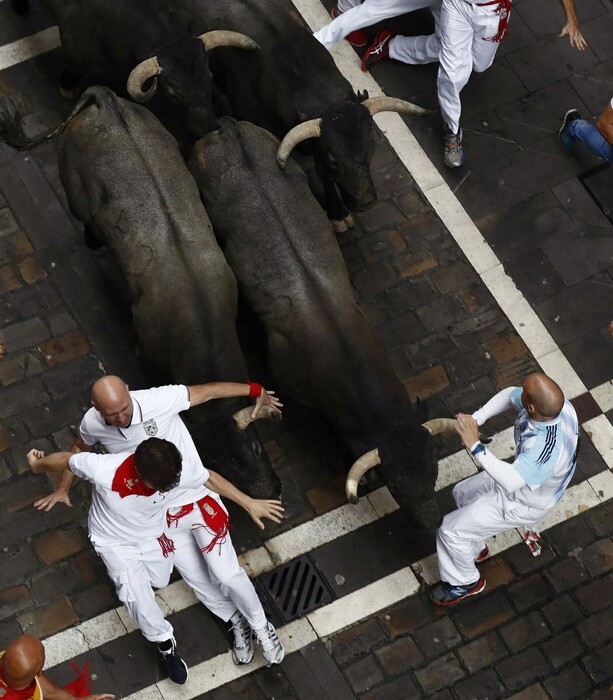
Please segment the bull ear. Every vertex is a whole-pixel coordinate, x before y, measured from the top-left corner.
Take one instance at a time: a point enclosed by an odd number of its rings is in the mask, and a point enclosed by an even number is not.
[[[362,90],[364,91],[358,91],[356,94],[359,103],[363,102],[369,98],[369,95],[367,90]]]

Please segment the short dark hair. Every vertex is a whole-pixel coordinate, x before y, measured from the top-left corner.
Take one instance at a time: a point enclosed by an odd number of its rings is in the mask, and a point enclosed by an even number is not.
[[[173,443],[163,439],[152,437],[139,444],[134,455],[134,464],[140,478],[152,487],[161,492],[165,492],[175,487],[179,482],[182,469],[182,458],[180,452]]]

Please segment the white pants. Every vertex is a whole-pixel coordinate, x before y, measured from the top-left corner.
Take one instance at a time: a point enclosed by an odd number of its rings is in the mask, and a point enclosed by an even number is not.
[[[262,630],[266,624],[266,616],[252,582],[240,565],[229,534],[209,552],[200,552],[212,542],[214,534],[204,527],[202,515],[196,503],[194,509],[190,514],[184,516],[164,532],[175,544],[175,551],[169,558],[200,601],[212,612],[226,622],[238,609],[248,621],[253,630]],[[220,499],[216,499],[223,509],[226,510]]]
[[[351,32],[377,23],[383,20],[420,9],[434,6],[436,9],[440,4],[440,0],[365,0],[360,5],[358,0],[339,0],[337,7],[342,14],[313,35],[328,49],[337,43]]]
[[[161,547],[157,540],[151,539],[144,542],[110,548],[94,545],[96,551],[104,562],[108,573],[115,586],[119,599],[125,606],[132,620],[141,630],[146,639],[153,642],[163,642],[173,637],[173,627],[165,618],[155,599],[152,587],[162,587],[167,584],[172,565],[163,555]]]
[[[484,546],[485,539],[516,527],[531,525],[540,521],[548,511],[531,507],[509,499],[505,493],[486,472],[481,472],[456,484],[452,492],[458,509],[446,515],[437,533],[437,550],[440,579],[453,585],[466,585],[479,580],[479,572],[474,561]]]

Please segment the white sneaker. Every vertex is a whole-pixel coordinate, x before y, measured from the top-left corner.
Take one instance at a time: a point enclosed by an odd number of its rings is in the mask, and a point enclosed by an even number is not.
[[[262,630],[255,633],[256,639],[262,651],[266,665],[269,667],[273,664],[279,664],[283,660],[285,653],[283,646],[280,641],[275,629],[271,623],[268,621],[266,627]]]
[[[233,633],[233,639],[232,656],[234,663],[238,665],[251,663],[254,653],[253,635],[251,627],[245,618],[241,615],[239,621],[230,628]]]

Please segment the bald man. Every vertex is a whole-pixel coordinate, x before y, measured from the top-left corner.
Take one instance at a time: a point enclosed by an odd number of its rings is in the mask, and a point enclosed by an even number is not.
[[[262,517],[280,523],[284,511],[279,500],[250,498],[216,472],[206,468],[208,478],[200,489],[176,489],[166,500],[166,527],[158,554],[157,570],[166,565],[167,581],[174,565],[200,601],[212,612],[230,625],[233,637],[232,656],[236,664],[249,664],[254,656],[254,636],[268,665],[280,663],[284,657],[284,650],[274,627],[268,620],[252,583],[239,563],[229,532],[228,514],[220,496],[230,499],[245,509],[260,528],[264,528]],[[282,404],[275,396],[256,383],[214,382],[198,385],[171,385],[134,391],[119,377],[111,375],[98,379],[92,387],[92,406],[82,419],[72,452],[92,452],[99,442],[109,454],[132,453],[140,443],[154,436],[172,442],[187,461],[205,469],[193,440],[179,414],[183,411],[211,400],[244,396],[256,399],[251,415],[255,418],[263,408],[278,412]],[[170,624],[145,635],[151,641],[156,641],[168,670],[175,656],[184,665],[175,648]],[[38,509],[49,510],[59,501],[71,505],[68,493],[75,476],[71,471],[65,471],[56,492],[34,503]],[[164,587],[163,576],[157,575],[155,587]],[[127,559],[121,562],[127,576],[131,566]],[[108,571],[115,580],[122,575],[122,570]],[[168,649],[159,643],[172,644]],[[147,552],[150,560],[154,553]]]
[[[528,376],[521,387],[510,387],[501,391],[472,415],[458,414],[456,428],[464,445],[471,453],[483,471],[456,484],[453,495],[458,508],[445,516],[437,535],[437,553],[441,583],[433,588],[430,598],[438,606],[450,606],[484,590],[485,583],[475,564],[488,556],[485,539],[515,527],[526,527],[538,523],[559,500],[574,474],[579,426],[576,412],[557,384],[543,373],[535,373]],[[480,442],[478,427],[492,417],[510,408],[518,411],[514,427],[516,454],[512,464],[499,460]]]
[[[0,699],[5,700],[74,700],[74,695],[65,690],[41,673],[45,662],[45,652],[43,644],[33,636],[23,635],[11,642],[5,652],[0,652]],[[86,695],[85,700],[114,700],[115,696],[111,694]]]

